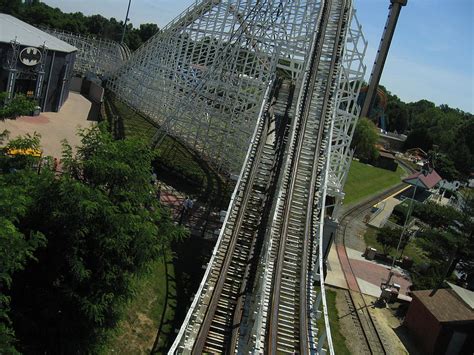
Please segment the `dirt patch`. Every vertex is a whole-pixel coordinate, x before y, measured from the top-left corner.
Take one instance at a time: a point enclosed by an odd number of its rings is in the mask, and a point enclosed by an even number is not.
[[[347,340],[345,342],[347,347],[352,354],[365,354],[368,350],[366,346],[363,333],[358,324],[357,316],[353,308],[349,306],[350,298],[348,290],[334,289],[337,293],[336,300],[336,305],[339,316],[339,323],[341,332]]]
[[[373,306],[376,298],[369,296],[363,296],[366,302],[370,313],[384,345],[387,354],[401,355],[408,354],[421,355],[411,340],[407,331],[403,325],[403,319],[396,316],[396,306],[380,308]],[[363,334],[358,322],[356,314],[350,301],[350,297],[347,290],[332,288],[336,293],[336,305],[339,315],[339,323],[341,332],[346,339],[345,342],[347,347],[352,354],[364,354],[369,353]]]
[[[156,334],[158,324],[143,313],[138,313],[133,316],[133,320],[131,317],[120,322],[118,328],[122,334],[118,336],[114,342],[114,346],[109,347],[109,351],[116,354],[149,354],[152,348]]]
[[[405,347],[396,334],[394,330],[400,326],[400,320],[396,317],[389,308],[381,308],[374,306],[376,299],[375,297],[368,296],[364,296],[365,301],[368,306],[368,309],[370,313],[383,344],[387,354],[401,355],[408,354],[408,352]]]

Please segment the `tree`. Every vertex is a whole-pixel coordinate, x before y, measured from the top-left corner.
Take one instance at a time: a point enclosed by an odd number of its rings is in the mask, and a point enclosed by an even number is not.
[[[11,118],[15,118],[22,115],[31,115],[37,105],[37,104],[34,100],[26,98],[27,97],[21,94],[17,94],[9,101],[7,101],[8,94],[5,92],[0,92],[0,105],[4,104],[3,108],[1,105],[0,108],[0,119]]]
[[[383,227],[377,231],[376,239],[378,243],[382,245],[383,250],[382,250],[385,255],[389,254],[392,249],[396,249],[400,240],[401,230],[388,227]],[[402,245],[408,243],[408,237],[404,236],[401,247],[401,248],[405,247]]]
[[[144,24],[140,24],[140,26],[138,30],[137,29],[138,34],[143,42],[145,42],[153,36],[159,31],[159,29],[157,25],[153,23],[146,23]]]
[[[31,195],[33,202],[25,217],[19,221],[24,232],[39,231],[47,240],[47,246],[36,253],[38,264],[30,264],[23,272],[17,273],[12,288],[13,309],[11,315],[24,352],[57,353],[94,352],[93,348],[105,330],[115,325],[119,319],[120,303],[131,295],[130,282],[131,277],[161,255],[163,245],[184,234],[184,229],[174,226],[168,212],[161,207],[150,190],[150,170],[153,154],[144,142],[134,139],[114,141],[102,126],[81,132],[82,145],[74,156],[71,147],[64,142],[63,175],[48,179],[40,179]]]
[[[45,245],[45,237],[40,233],[32,231],[24,233],[19,222],[26,214],[32,203],[32,191],[40,177],[31,170],[20,170],[13,173],[3,172],[0,176],[0,353],[17,354],[14,344],[15,340],[15,334],[12,328],[9,315],[10,307],[10,297],[9,292],[12,282],[14,273],[23,270],[28,261],[35,260],[34,253],[36,249]],[[37,143],[35,138],[22,137],[21,141],[23,146],[27,148],[33,148]],[[6,135],[5,130],[0,136],[0,145]]]
[[[0,173],[6,173],[13,169],[15,170],[28,168],[32,168],[38,162],[38,158],[28,154],[18,154],[12,157],[6,154],[9,150],[40,150],[40,135],[36,132],[31,135],[27,134],[24,136],[19,136],[10,140],[3,150],[3,154],[0,155]],[[9,134],[8,131],[4,131],[0,136],[0,144],[7,139]]]
[[[416,203],[414,208],[413,215],[421,220],[432,228],[445,229],[449,227],[455,220],[460,220],[461,216],[461,213],[455,209],[449,206],[445,206],[439,205],[434,202],[428,202],[426,203]]]
[[[462,175],[456,168],[454,163],[446,154],[442,153],[433,153],[433,151],[429,151],[431,155],[434,156],[433,163],[434,168],[439,174],[442,178],[449,181],[453,181],[462,179]]]
[[[418,217],[430,226],[418,233],[418,244],[431,261],[427,271],[416,275],[414,284],[416,288],[424,287],[427,288],[434,288],[439,286],[442,281],[450,276],[455,269],[466,274],[474,272],[474,225],[473,221],[474,213],[474,206],[473,197],[468,196],[461,212],[460,212],[449,206],[441,206],[434,204],[429,204],[425,207],[425,211]]]
[[[116,41],[120,41],[123,28],[123,21],[118,21],[114,18],[107,19],[99,15],[85,16],[80,12],[72,13],[64,13],[58,8],[53,8],[37,0],[30,4],[23,3],[19,0],[0,0],[0,12],[9,13],[34,26],[44,26],[84,35],[93,35]],[[133,28],[133,24],[129,23],[126,30],[125,42],[132,51],[136,49],[158,31],[158,26],[155,24],[143,24],[138,28]]]
[[[374,123],[367,118],[360,118],[357,124],[351,144],[351,147],[355,149],[355,154],[362,159],[371,162],[375,160],[378,156],[378,152],[375,147],[378,137],[377,128]]]

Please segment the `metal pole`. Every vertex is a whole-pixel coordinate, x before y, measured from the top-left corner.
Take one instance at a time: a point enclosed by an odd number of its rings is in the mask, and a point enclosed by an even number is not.
[[[397,261],[396,255],[397,257],[403,238],[403,237],[406,232],[407,226],[408,226],[411,215],[413,204],[417,189],[417,185],[416,183],[412,196],[407,213],[404,224],[395,253],[395,257],[393,257],[392,263],[389,272],[389,276],[387,281],[387,285],[390,285],[391,280],[393,275],[392,271],[395,265],[396,259]]]
[[[124,41],[125,34],[126,30],[127,22],[129,19],[128,17],[131,3],[131,0],[129,0],[128,6],[127,9],[126,16],[124,22],[123,30],[121,39],[120,43],[123,43]]]
[[[388,53],[395,29],[402,6],[406,6],[408,0],[390,0],[391,2],[389,14],[384,30],[372,71],[366,96],[362,109],[360,113],[360,117],[367,117],[370,113],[370,109],[374,100],[377,89]]]

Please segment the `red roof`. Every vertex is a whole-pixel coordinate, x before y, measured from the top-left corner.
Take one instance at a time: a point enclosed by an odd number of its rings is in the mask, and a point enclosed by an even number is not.
[[[404,179],[403,178],[403,182],[413,185],[417,184],[419,187],[421,182],[422,187],[427,188],[425,189],[430,189],[440,182],[442,179],[437,172],[433,169],[431,173],[425,175],[421,172],[417,172],[411,175]]]

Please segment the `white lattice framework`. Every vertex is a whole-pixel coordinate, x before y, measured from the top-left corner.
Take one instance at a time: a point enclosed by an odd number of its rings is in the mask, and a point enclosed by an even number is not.
[[[357,100],[364,77],[366,68],[363,62],[367,46],[367,42],[364,37],[362,32],[362,28],[356,16],[356,10],[351,7],[351,24],[346,35],[345,47],[339,79],[338,90],[332,133],[331,152],[329,156],[328,187],[328,194],[336,198],[336,207],[344,196],[343,189],[352,159],[352,152],[350,146],[360,110]],[[333,214],[337,216],[337,208]]]
[[[83,36],[50,28],[45,28],[44,31],[70,44],[78,49],[75,62],[74,69],[75,73],[83,75],[88,73],[92,73],[101,76],[105,76],[109,75],[122,65],[131,55],[130,51],[126,45],[113,41],[99,38]]]
[[[253,130],[266,86],[275,75],[277,66],[295,72],[299,63],[303,62],[308,49],[311,28],[319,1],[229,0],[231,1],[205,0],[191,6],[132,55],[131,60],[119,70],[108,86],[119,98],[135,109],[154,119],[162,127],[156,136],[157,140],[166,133],[178,137],[185,143],[220,168],[232,173],[239,173]]]

